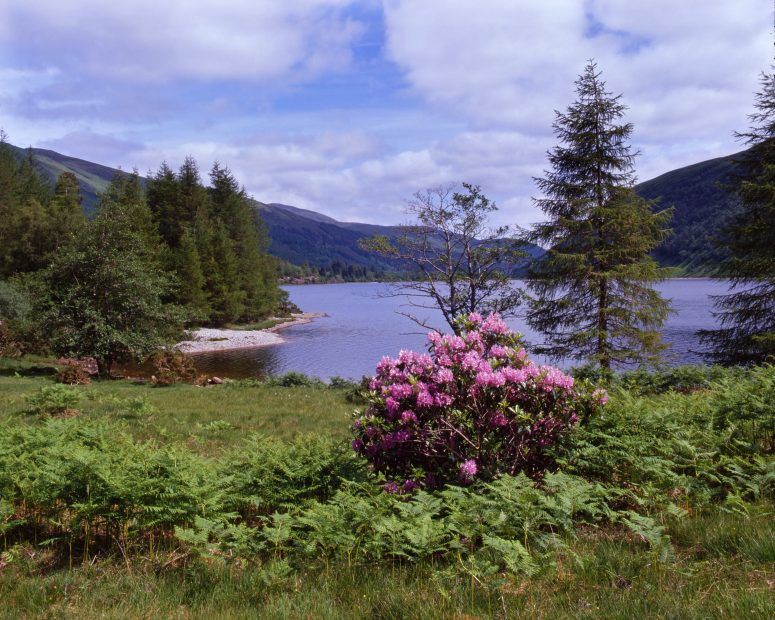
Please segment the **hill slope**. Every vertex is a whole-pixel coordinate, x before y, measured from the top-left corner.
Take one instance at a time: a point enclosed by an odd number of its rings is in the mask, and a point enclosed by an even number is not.
[[[671,224],[674,234],[654,252],[655,258],[664,266],[680,267],[685,273],[698,275],[714,273],[726,254],[715,246],[715,238],[729,218],[737,209],[737,199],[720,185],[731,182],[735,167],[734,159],[739,157],[742,153],[729,156],[712,159],[671,171],[636,186],[637,193],[648,200],[661,199],[655,209],[662,209],[673,206],[674,212]]]

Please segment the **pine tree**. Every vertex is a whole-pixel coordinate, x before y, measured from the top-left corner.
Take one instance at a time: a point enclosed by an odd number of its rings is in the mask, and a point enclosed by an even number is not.
[[[59,176],[54,192],[47,209],[50,222],[49,229],[52,249],[56,249],[64,244],[87,222],[81,206],[82,198],[77,178],[73,173],[65,172]]]
[[[179,241],[179,245],[175,251],[175,271],[180,283],[177,293],[177,301],[188,309],[191,319],[206,320],[210,315],[211,309],[207,301],[207,296],[204,289],[205,285],[205,279],[202,269],[201,259],[194,236],[189,229],[184,229]]]
[[[716,316],[721,322],[721,329],[700,331],[701,341],[712,347],[706,356],[716,362],[729,365],[737,364],[748,365],[775,360],[775,74],[773,66],[771,72],[761,74],[761,90],[755,96],[755,112],[749,116],[752,126],[747,132],[737,134],[738,138],[752,146],[737,163],[737,177],[731,185],[739,198],[742,208],[724,232],[721,244],[730,251],[730,257],[723,266],[723,271],[731,276],[731,293],[715,298]]]
[[[210,173],[211,185],[210,196],[214,216],[223,223],[234,245],[238,266],[239,284],[244,300],[241,318],[245,320],[255,320],[274,310],[277,302],[277,279],[275,267],[267,255],[265,247],[266,243],[262,236],[260,217],[247,196],[228,168],[222,167],[216,162]]]
[[[668,276],[668,270],[659,267],[648,253],[666,237],[670,211],[652,212],[653,204],[638,197],[634,192],[633,154],[627,142],[632,132],[632,124],[619,122],[627,107],[607,91],[594,62],[589,62],[576,83],[578,99],[563,113],[557,111],[553,129],[561,144],[547,153],[552,169],[536,180],[543,197],[533,201],[550,218],[526,234],[526,239],[549,247],[545,256],[532,265],[527,285],[533,294],[527,319],[530,325],[545,335],[546,342],[535,350],[554,356],[585,359],[607,370],[613,365],[656,362],[664,347],[658,330],[669,313],[669,304],[651,287]]]

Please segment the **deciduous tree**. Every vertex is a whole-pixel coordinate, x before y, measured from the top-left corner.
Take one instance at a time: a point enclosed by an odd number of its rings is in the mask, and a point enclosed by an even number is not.
[[[456,333],[461,323],[459,319],[472,313],[498,313],[502,316],[512,315],[521,302],[522,294],[511,278],[513,269],[526,257],[521,244],[510,237],[508,227],[490,228],[488,220],[497,207],[482,192],[479,186],[463,183],[463,191],[439,187],[416,193],[407,210],[413,221],[401,227],[398,237],[376,236],[362,242],[361,246],[385,256],[403,261],[415,277],[409,281],[394,285],[391,294],[406,296],[414,310],[404,314],[423,327],[430,328],[429,319],[416,313],[426,309],[439,310],[447,323]]]

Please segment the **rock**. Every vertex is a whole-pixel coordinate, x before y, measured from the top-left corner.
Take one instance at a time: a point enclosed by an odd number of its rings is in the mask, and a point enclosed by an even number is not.
[[[218,385],[222,385],[224,383],[223,379],[222,379],[218,377],[211,377],[209,381],[210,384]]]

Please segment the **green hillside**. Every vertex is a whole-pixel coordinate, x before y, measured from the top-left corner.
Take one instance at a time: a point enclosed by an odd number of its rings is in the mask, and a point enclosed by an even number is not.
[[[671,224],[674,234],[661,246],[654,253],[656,259],[664,266],[678,267],[688,275],[703,275],[717,273],[719,263],[725,258],[725,253],[715,246],[715,238],[737,206],[736,198],[721,186],[732,182],[735,165],[733,160],[743,154],[739,153],[731,156],[712,159],[674,170],[642,183],[635,188],[638,194],[649,200],[660,199],[657,209],[674,206],[674,214]]]

